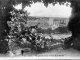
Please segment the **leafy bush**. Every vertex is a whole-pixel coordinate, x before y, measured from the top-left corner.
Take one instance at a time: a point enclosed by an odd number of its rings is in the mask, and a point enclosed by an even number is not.
[[[70,32],[67,27],[59,27],[55,29],[54,32],[55,34],[55,32],[58,33],[62,34],[63,33],[70,33]]]
[[[47,33],[51,33],[51,29],[48,29],[48,31],[46,29],[46,31],[39,28],[35,26],[32,26],[28,27],[27,24],[27,19],[22,18],[26,15],[23,14],[26,12],[21,13],[21,15],[18,11],[17,14],[15,11],[11,11],[12,16],[11,21],[8,21],[8,24],[11,29],[9,33],[7,38],[5,39],[8,40],[9,45],[9,49],[14,52],[15,50],[19,49],[19,48],[23,50],[27,48],[28,48],[32,51],[30,52],[34,51],[38,52],[47,51],[53,48],[54,45],[59,45],[55,43],[62,43],[57,41],[59,40],[56,40],[50,37],[50,38],[41,37],[41,36],[36,33],[40,32],[40,34],[43,30],[44,32],[42,33],[46,32],[44,33],[48,32]],[[34,29],[38,32],[34,32],[34,30],[32,33],[33,28]],[[19,22],[22,20],[26,20],[23,22]],[[28,19],[28,16],[27,17]]]

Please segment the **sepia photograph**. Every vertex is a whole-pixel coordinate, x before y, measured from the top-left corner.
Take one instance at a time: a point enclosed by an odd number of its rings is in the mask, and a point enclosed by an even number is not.
[[[5,58],[10,60],[11,59],[44,59],[80,59],[80,26],[80,0],[0,0],[0,60],[1,58],[5,59]]]

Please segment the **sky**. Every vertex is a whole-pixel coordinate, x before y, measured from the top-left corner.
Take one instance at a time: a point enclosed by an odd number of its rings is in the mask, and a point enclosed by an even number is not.
[[[42,2],[39,2],[31,4],[31,7],[27,6],[26,5],[25,10],[26,10],[31,13],[30,14],[29,16],[34,16],[47,17],[62,17],[69,18],[71,15],[72,8],[69,6],[71,5],[67,6],[65,5],[67,4],[61,5],[60,6],[58,2],[54,7],[52,4],[49,4],[47,8],[46,8]],[[14,8],[18,9],[21,9],[21,5],[18,5]]]

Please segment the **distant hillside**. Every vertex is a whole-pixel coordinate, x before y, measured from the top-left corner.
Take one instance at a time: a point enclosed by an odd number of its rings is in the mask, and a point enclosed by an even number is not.
[[[29,19],[34,19],[45,18],[54,18],[63,19],[67,19],[69,18],[61,17],[46,17],[34,16],[29,16],[28,15]]]
[[[31,16],[29,16],[28,19],[31,20],[35,20],[39,19],[39,18]]]
[[[67,27],[67,25],[69,21],[69,19],[67,18],[62,17],[64,18],[60,17],[62,18],[58,17],[60,18],[57,17],[43,17],[33,16],[29,16],[28,20],[29,18],[28,25],[30,26],[37,25],[35,24],[40,23],[38,27],[44,29],[52,28],[53,31],[57,25],[57,27]],[[63,28],[61,28],[56,30],[60,31],[58,30],[63,30]],[[68,30],[66,29],[64,28],[64,30]]]

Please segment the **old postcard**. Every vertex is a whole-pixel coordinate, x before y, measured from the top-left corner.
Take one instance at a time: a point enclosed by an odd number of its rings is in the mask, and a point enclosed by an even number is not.
[[[78,0],[0,0],[0,33],[0,58],[5,59],[6,56],[6,59],[79,59],[80,57],[80,1]]]

